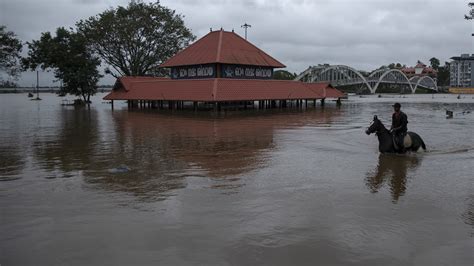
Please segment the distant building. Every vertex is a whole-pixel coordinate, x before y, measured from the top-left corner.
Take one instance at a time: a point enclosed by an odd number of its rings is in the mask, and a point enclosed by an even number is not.
[[[450,87],[463,87],[468,88],[466,87],[474,88],[474,71],[471,70],[474,68],[474,54],[471,55],[467,54],[462,54],[461,56],[457,56],[450,58],[453,60],[450,64]]]
[[[433,78],[437,78],[437,71],[434,69],[426,65],[420,61],[418,61],[415,67],[405,67],[400,70],[405,73],[405,75],[409,78],[416,76],[429,76]]]

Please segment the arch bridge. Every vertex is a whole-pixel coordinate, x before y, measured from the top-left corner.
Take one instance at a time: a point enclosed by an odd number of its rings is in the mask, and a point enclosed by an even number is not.
[[[409,78],[403,72],[398,69],[380,69],[373,71],[370,73],[363,73],[349,66],[343,65],[320,65],[310,67],[295,78],[295,80],[306,82],[330,82],[334,87],[356,85],[367,88],[373,95],[378,90],[381,84],[388,84],[402,87],[403,86],[408,87],[412,93],[415,93],[418,88],[422,88],[437,92],[438,88],[435,80],[428,76],[416,76]]]

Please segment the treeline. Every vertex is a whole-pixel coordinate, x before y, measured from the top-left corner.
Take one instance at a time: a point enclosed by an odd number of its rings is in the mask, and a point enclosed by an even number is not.
[[[43,32],[38,40],[27,41],[28,56],[21,58],[22,43],[13,32],[7,30],[5,26],[0,26],[0,69],[12,77],[18,77],[21,71],[42,69],[53,71],[55,77],[62,82],[61,93],[66,93],[82,97],[85,102],[90,102],[90,96],[97,92],[97,84],[102,75],[99,70],[100,65],[106,65],[105,74],[109,74],[115,77],[124,76],[160,76],[166,74],[158,67],[161,63],[188,45],[195,37],[185,25],[183,20],[183,16],[157,2],[153,3],[146,3],[139,1],[131,1],[128,5],[109,9],[99,14],[77,22],[73,28],[58,27],[55,32]]]

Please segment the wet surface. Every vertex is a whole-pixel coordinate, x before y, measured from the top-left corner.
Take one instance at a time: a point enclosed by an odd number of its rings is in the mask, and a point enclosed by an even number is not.
[[[25,95],[0,95],[0,265],[151,265],[318,265],[473,265],[474,254],[474,96],[438,95],[419,95],[352,98],[339,109],[329,102],[326,107],[306,110],[225,112],[220,114],[184,112],[127,111],[126,105],[116,104],[114,111],[97,96],[89,109],[60,106],[60,98],[45,93],[41,102],[30,102]],[[375,114],[388,126],[393,101],[399,101],[409,117],[409,129],[421,135],[428,147],[428,152],[401,156],[378,154],[377,137],[364,135],[364,131]],[[454,118],[446,119],[445,110],[453,110]]]

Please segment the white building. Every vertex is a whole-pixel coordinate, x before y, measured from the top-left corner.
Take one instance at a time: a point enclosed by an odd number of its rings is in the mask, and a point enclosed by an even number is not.
[[[463,54],[460,56],[453,57],[450,59],[454,60],[450,63],[450,87],[467,87],[474,88],[474,54],[471,55],[467,54]]]

